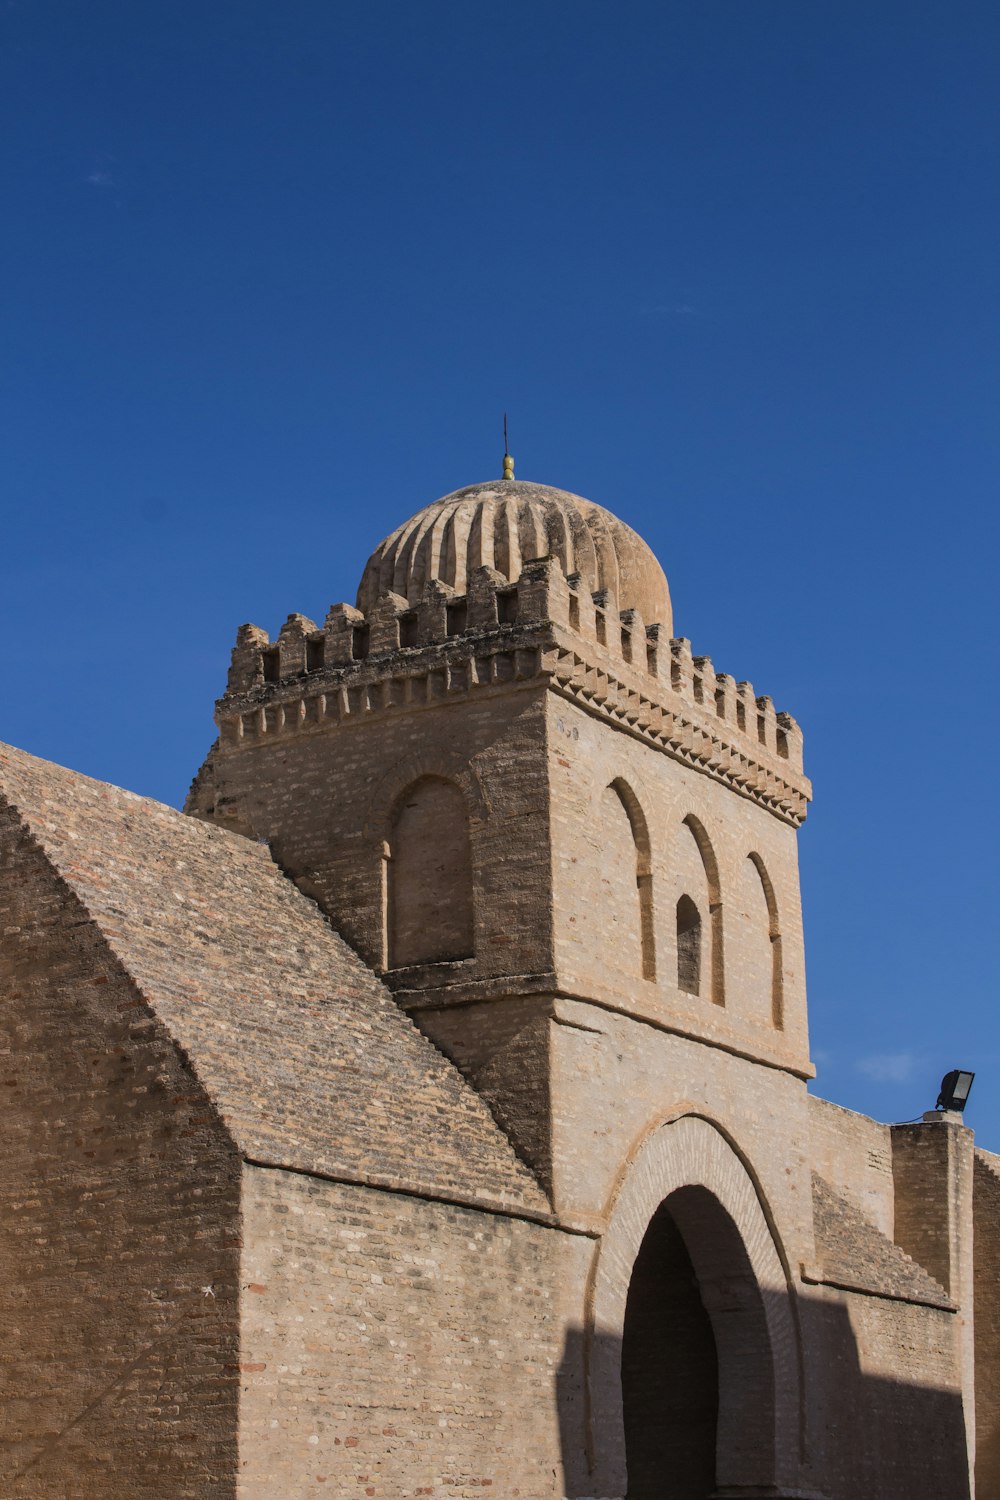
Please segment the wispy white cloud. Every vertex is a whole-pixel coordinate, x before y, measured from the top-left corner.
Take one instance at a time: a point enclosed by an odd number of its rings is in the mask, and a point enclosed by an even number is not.
[[[97,151],[90,155],[89,170],[85,172],[83,180],[89,185],[99,190],[114,188],[118,185],[116,171],[118,164],[116,157],[111,153],[104,151]]]
[[[907,1082],[913,1077],[918,1065],[918,1059],[914,1054],[907,1052],[877,1054],[859,1059],[856,1064],[857,1071],[878,1082],[899,1083]]]

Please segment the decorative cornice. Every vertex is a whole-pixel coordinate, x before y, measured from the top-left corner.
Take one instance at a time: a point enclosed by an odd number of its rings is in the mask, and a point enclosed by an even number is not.
[[[591,714],[758,803],[784,822],[798,827],[805,818],[811,787],[806,777],[775,747],[783,716],[775,716],[769,700],[743,695],[759,734],[753,738],[736,721],[737,695],[719,691],[700,703],[695,696],[699,671],[707,683],[706,659],[699,657],[674,687],[662,678],[638,671],[594,641],[588,641],[547,619],[532,625],[498,626],[457,636],[443,642],[387,652],[355,662],[303,672],[293,678],[227,694],[216,706],[223,755],[293,735],[309,734],[368,721],[373,714],[423,711],[476,694],[507,694],[516,690],[547,687]],[[673,656],[691,662],[687,641],[671,642]]]
[[[726,784],[796,827],[805,820],[812,786],[803,773],[793,771],[788,761],[700,704],[678,695],[644,691],[635,674],[616,673],[596,664],[584,654],[559,642],[547,662],[554,690],[595,716],[600,717],[678,760]]]

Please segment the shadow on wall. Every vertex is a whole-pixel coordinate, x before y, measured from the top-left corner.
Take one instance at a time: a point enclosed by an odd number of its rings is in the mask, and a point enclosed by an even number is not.
[[[658,1288],[650,1264],[637,1259],[632,1286],[642,1294],[629,1311],[622,1339],[569,1329],[556,1382],[566,1500],[706,1500],[715,1496],[814,1496],[823,1500],[853,1500],[861,1493],[891,1500],[969,1500],[963,1403],[958,1392],[863,1374],[846,1307],[817,1298],[798,1298],[798,1318],[805,1355],[805,1429],[794,1453],[775,1453],[774,1424],[758,1419],[774,1411],[771,1369],[739,1370],[746,1387],[745,1422],[740,1422],[739,1403],[729,1402],[729,1421],[743,1429],[737,1433],[723,1431],[719,1397],[720,1377],[726,1381],[708,1316],[683,1245],[661,1237]],[[593,1374],[601,1369],[621,1371],[617,1390]],[[733,1472],[733,1454],[742,1454],[743,1469]]]
[[[996,1494],[996,1490],[988,1487],[992,1476],[1000,1475],[1000,1431],[994,1430],[977,1443],[976,1470],[979,1500],[989,1500],[990,1495]]]

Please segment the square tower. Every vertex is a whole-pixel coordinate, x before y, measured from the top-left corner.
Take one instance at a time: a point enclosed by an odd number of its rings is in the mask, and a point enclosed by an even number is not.
[[[777,1087],[803,1090],[809,1066],[796,837],[810,794],[796,722],[673,636],[667,579],[646,544],[608,511],[562,491],[507,479],[462,490],[426,508],[383,542],[366,566],[356,606],[334,605],[322,628],[293,613],[275,643],[253,625],[239,630],[226,693],[217,706],[219,738],[192,787],[187,810],[268,842],[274,858],[393,990],[399,1003],[477,1087],[560,1208],[585,1223],[608,1184],[591,1171],[586,1189],[572,1165],[581,1130],[611,1163],[657,1101],[709,1099],[740,1092],[741,1069],[771,1069]],[[621,1071],[615,1120],[588,1119],[588,1075],[600,1070],[607,1110],[608,1068]]]

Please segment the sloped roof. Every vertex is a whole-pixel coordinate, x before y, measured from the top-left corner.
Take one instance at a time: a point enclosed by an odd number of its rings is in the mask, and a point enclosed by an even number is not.
[[[815,1245],[823,1281],[840,1287],[922,1304],[950,1308],[952,1304],[945,1289],[922,1267],[885,1235],[818,1173],[812,1177]]]
[[[547,1215],[548,1202],[477,1094],[396,1005],[388,991],[272,861],[267,848],[167,807],[0,744],[0,794],[12,805],[57,872],[74,891],[160,1021],[191,1063],[243,1154],[251,1160],[494,1207]]]

